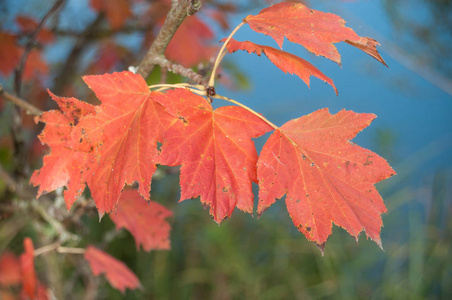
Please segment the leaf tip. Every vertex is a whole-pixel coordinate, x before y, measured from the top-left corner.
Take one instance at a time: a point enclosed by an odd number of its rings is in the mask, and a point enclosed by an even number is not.
[[[319,244],[315,242],[313,242],[320,251],[321,251],[322,257],[324,256],[324,251],[326,244],[326,242],[325,242],[321,244]]]

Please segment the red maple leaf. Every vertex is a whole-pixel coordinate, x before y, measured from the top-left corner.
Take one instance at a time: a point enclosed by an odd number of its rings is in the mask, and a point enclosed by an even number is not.
[[[96,11],[101,12],[105,12],[107,18],[110,24],[113,29],[118,29],[126,22],[128,17],[132,16],[132,12],[130,8],[130,0],[91,0],[90,3],[92,8]]]
[[[213,33],[209,27],[200,19],[196,16],[190,16],[185,19],[174,35],[165,52],[166,57],[187,67],[191,67],[201,62],[209,60],[217,51],[219,47],[213,46],[209,46],[208,43],[213,37]]]
[[[37,280],[34,265],[34,250],[33,243],[31,239],[27,237],[23,240],[24,249],[24,253],[20,255],[21,270],[22,276],[23,291],[29,298],[34,300],[37,289]]]
[[[122,72],[97,76],[86,76],[82,78],[94,92],[102,104],[96,107],[96,114],[83,117],[72,132],[68,146],[75,150],[84,151],[89,154],[90,159],[86,161],[92,175],[86,179],[100,215],[112,210],[116,205],[125,184],[139,183],[139,192],[145,199],[149,199],[150,186],[152,178],[156,168],[153,158],[157,155],[157,141],[163,141],[163,132],[175,119],[165,112],[163,106],[153,100],[161,93],[155,92],[151,93],[144,79],[139,75],[128,72]]]
[[[38,25],[37,21],[27,16],[16,16],[16,21],[23,33],[27,34],[31,34],[35,31],[38,26]],[[54,37],[53,33],[49,29],[43,28],[42,27],[38,34],[37,38],[38,42],[45,44],[50,43],[54,41]]]
[[[256,44],[249,41],[240,42],[232,39],[227,43],[227,50],[231,53],[240,50],[244,50],[250,53],[255,53],[260,56],[263,53],[280,69],[286,73],[295,74],[298,76],[310,87],[310,75],[314,76],[326,82],[332,86],[337,94],[337,90],[332,80],[311,64],[303,59],[290,53],[266,46]]]
[[[14,35],[3,32],[0,32],[0,73],[6,76],[10,75],[19,62],[21,54],[21,49],[16,43],[16,36]]]
[[[145,251],[164,249],[170,249],[169,233],[171,228],[169,224],[165,219],[173,215],[173,213],[162,205],[153,201],[146,202],[139,194],[136,190],[126,190],[122,192],[116,211],[109,216],[115,224],[117,229],[124,227],[131,233],[135,240],[137,249],[142,246]]]
[[[0,255],[0,286],[7,286],[20,284],[22,281],[20,261],[17,256],[10,252],[5,252]]]
[[[176,89],[161,95],[156,100],[164,105],[169,113],[181,120],[172,125],[165,134],[165,139],[159,157],[159,162],[164,165],[173,166],[181,165],[181,200],[199,197],[203,205],[210,206],[210,211],[215,221],[219,223],[226,217],[230,217],[236,206],[243,211],[252,213],[253,207],[253,194],[251,188],[251,181],[256,182],[256,167],[257,155],[252,138],[258,137],[271,130],[270,126],[255,115],[240,107],[227,106],[213,110],[212,106],[204,98],[184,89]]]
[[[333,43],[344,41],[354,46],[367,53],[385,65],[384,61],[376,49],[376,45],[380,45],[374,40],[366,37],[359,37],[351,28],[345,27],[345,21],[338,16],[330,13],[326,13],[310,9],[301,3],[291,3],[284,2],[270,6],[262,10],[258,15],[249,15],[244,19],[254,31],[271,36],[278,44],[281,49],[285,37],[290,41],[301,45],[314,54],[323,56],[339,64],[341,63],[340,55]]]
[[[278,199],[286,195],[286,206],[295,225],[307,238],[322,248],[332,231],[332,223],[342,227],[357,239],[362,230],[381,247],[380,230],[382,226],[381,213],[386,212],[386,208],[374,184],[395,174],[385,160],[369,150],[360,147],[350,142],[356,134],[369,125],[376,116],[372,114],[361,114],[343,110],[334,115],[329,114],[328,109],[322,109],[313,113],[286,123],[272,134],[262,149],[258,163],[259,197],[258,214],[261,214]]]
[[[84,80],[96,94],[102,104],[98,106],[79,107],[81,102],[74,98],[70,98],[70,104],[65,100],[60,106],[62,113],[56,112],[43,116],[40,120],[51,125],[43,131],[41,141],[49,145],[55,153],[49,156],[42,169],[34,173],[31,179],[32,185],[41,185],[38,195],[55,189],[60,186],[68,186],[68,194],[64,196],[68,209],[83,190],[86,182],[89,186],[100,215],[112,210],[116,205],[125,184],[139,183],[139,192],[145,199],[149,199],[150,183],[156,168],[153,158],[157,155],[157,141],[163,141],[163,132],[175,120],[164,109],[162,105],[154,101],[154,97],[161,93],[151,92],[143,78],[130,72],[122,72],[97,76],[85,76]],[[71,110],[65,111],[62,105],[69,105],[77,116],[71,115]]]
[[[122,262],[104,252],[93,246],[88,246],[85,252],[84,257],[89,263],[91,268],[94,275],[97,276],[102,273],[104,273],[107,279],[112,286],[117,289],[124,293],[126,288],[135,289],[140,287],[140,283],[138,279],[134,273]]]
[[[131,55],[129,50],[127,48],[117,44],[110,40],[108,40],[102,44],[98,48],[96,58],[92,62],[85,72],[85,73],[90,74],[102,74],[110,71],[115,69],[124,58]]]
[[[37,120],[46,123],[46,126],[39,137],[42,144],[47,144],[51,149],[51,153],[43,158],[43,167],[39,170],[34,172],[29,182],[35,186],[39,185],[38,197],[65,185],[68,189],[64,192],[66,204],[68,209],[72,206],[73,202],[80,196],[84,189],[86,177],[90,174],[84,166],[87,158],[87,153],[71,149],[66,146],[69,136],[73,129],[78,123],[81,117],[95,113],[94,106],[78,100],[74,98],[65,98],[56,96],[49,91],[53,100],[57,102],[60,110],[52,110],[44,113]]]
[[[44,76],[48,74],[48,66],[46,62],[42,59],[42,55],[40,50],[34,50],[30,52],[28,56],[25,64],[25,68],[23,74],[23,79],[25,80],[29,80],[33,78],[37,75],[39,75],[38,79],[39,77],[41,80],[41,76]]]

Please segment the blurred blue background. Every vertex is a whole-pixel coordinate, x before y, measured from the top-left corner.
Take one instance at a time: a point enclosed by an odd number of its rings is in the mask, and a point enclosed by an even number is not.
[[[383,216],[382,241],[385,252],[362,235],[358,243],[338,226],[326,246],[324,257],[293,225],[282,201],[278,201],[258,220],[238,211],[218,228],[197,200],[178,203],[177,173],[154,180],[152,189],[154,198],[174,210],[171,251],[146,253],[142,251],[136,252],[130,235],[126,231],[106,247],[109,252],[125,261],[139,276],[144,288],[140,291],[127,291],[126,298],[161,299],[443,299],[452,299],[452,202],[452,1],[388,0],[380,1],[308,1],[311,8],[338,14],[360,35],[374,38],[382,44],[378,49],[390,68],[385,67],[359,50],[344,43],[337,44],[342,60],[342,68],[332,62],[309,53],[300,46],[285,41],[283,49],[307,59],[333,80],[339,92],[338,97],[329,85],[312,76],[310,89],[296,76],[284,74],[266,58],[239,52],[227,56],[226,63],[234,64],[244,76],[241,88],[233,91],[220,86],[216,91],[247,105],[278,125],[325,107],[333,113],[343,109],[377,114],[378,118],[353,141],[385,157],[399,175],[377,184],[390,213]],[[82,28],[95,14],[86,10],[87,1],[70,1],[61,18],[62,25],[72,29]],[[26,1],[6,1],[7,13],[2,16],[4,30],[19,11],[32,14],[38,11],[25,5]],[[238,40],[250,40],[256,43],[278,47],[272,39],[252,31],[245,25],[234,37]],[[46,50],[46,58],[57,61],[66,56],[74,41],[68,38]],[[257,14],[264,5],[261,1],[250,1],[243,13],[231,16],[232,28],[248,14]],[[99,299],[121,299],[122,295],[103,282]],[[122,35],[116,38],[130,49],[136,48],[142,35]],[[100,239],[101,229],[112,230],[113,224],[106,217],[92,235]],[[98,226],[96,217],[86,217],[85,223],[92,228]],[[229,35],[215,25],[218,31],[217,40]],[[95,55],[88,50],[83,60],[88,63]],[[255,141],[260,148],[265,138]],[[232,1],[240,6],[245,2]],[[79,18],[64,18],[75,15]]]

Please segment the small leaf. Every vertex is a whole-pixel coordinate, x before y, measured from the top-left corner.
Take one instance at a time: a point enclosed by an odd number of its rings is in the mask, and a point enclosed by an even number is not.
[[[136,190],[126,190],[122,192],[116,211],[109,216],[115,224],[117,229],[124,227],[131,233],[135,240],[137,249],[142,246],[145,251],[164,249],[170,249],[170,239],[169,241],[170,226],[166,219],[174,214],[162,205],[153,201],[146,202],[139,194]]]
[[[93,246],[88,246],[85,252],[84,257],[89,263],[91,268],[94,275],[97,276],[102,273],[104,273],[107,279],[112,286],[117,289],[124,293],[126,288],[135,289],[140,287],[140,283],[138,279],[134,273],[122,262],[102,251]]]
[[[332,44],[345,41],[369,54],[386,66],[384,61],[378,53],[375,46],[379,44],[374,40],[358,36],[351,28],[345,27],[345,21],[338,16],[330,13],[326,13],[310,9],[301,3],[293,3],[284,2],[270,6],[262,10],[257,16],[249,15],[244,19],[254,31],[271,36],[278,44],[281,49],[285,37],[290,41],[301,45],[314,54],[323,56],[341,65],[341,58],[337,48]]]
[[[22,52],[20,47],[16,44],[16,36],[11,34],[0,31],[0,73],[6,76],[10,75],[19,62],[20,58]]]
[[[113,29],[118,29],[124,25],[127,20],[132,14],[132,12],[130,8],[130,4],[129,0],[91,0],[90,3],[91,7],[96,11],[101,12],[105,12],[107,18],[110,24]]]
[[[88,168],[85,167],[87,158],[87,153],[70,149],[66,145],[73,129],[82,117],[91,114],[95,114],[95,108],[91,105],[73,98],[65,98],[56,96],[49,91],[49,93],[53,100],[57,102],[60,110],[53,110],[43,113],[37,120],[47,125],[39,136],[41,143],[46,144],[51,148],[51,153],[43,158],[43,165],[41,169],[33,172],[29,183],[35,186],[40,185],[38,192],[37,197],[61,187],[65,186],[69,189],[64,192],[67,207],[69,210],[75,200],[80,196],[85,187],[85,182],[89,176]]]
[[[20,284],[22,282],[21,271],[21,267],[19,258],[11,252],[4,251],[0,256],[0,286],[8,286]]]
[[[28,16],[16,16],[16,21],[20,28],[23,32],[25,34],[31,34],[35,31],[38,26],[38,22],[30,17]],[[55,38],[53,32],[46,28],[41,28],[38,34],[37,38],[38,42],[45,44],[53,42]]]
[[[29,54],[26,61],[24,70],[23,75],[24,80],[30,80],[38,76],[45,76],[47,75],[49,70],[48,67],[47,63],[43,60],[41,51],[37,50],[32,50]]]
[[[260,56],[263,53],[280,69],[286,73],[295,74],[298,76],[310,87],[310,75],[314,76],[326,82],[332,86],[337,94],[337,90],[332,80],[311,64],[303,59],[290,53],[266,46],[255,44],[249,41],[241,42],[231,39],[228,43],[227,48],[230,53],[240,50],[244,50],[249,53],[253,52]]]
[[[165,52],[166,57],[171,60],[179,63],[186,67],[192,67],[202,62],[206,62],[216,54],[218,47],[216,46],[211,46],[208,44],[214,36],[212,31],[208,25],[195,15],[187,17],[177,30],[174,36],[171,40]]]
[[[23,240],[24,249],[24,253],[20,255],[20,259],[22,275],[23,292],[28,295],[29,299],[34,299],[36,294],[37,288],[37,280],[34,265],[34,250],[33,243],[31,239],[27,237]]]

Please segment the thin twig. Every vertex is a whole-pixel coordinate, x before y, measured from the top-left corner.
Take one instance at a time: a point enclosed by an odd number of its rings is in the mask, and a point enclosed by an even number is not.
[[[149,50],[139,65],[137,73],[146,79],[152,71],[155,65],[154,58],[160,56],[162,56],[173,36],[180,25],[186,17],[195,13],[201,8],[201,0],[181,0],[179,1],[172,1],[172,6],[161,29]]]
[[[29,170],[27,165],[25,164],[27,151],[25,148],[25,140],[22,131],[22,118],[21,118],[19,106],[16,106],[12,112],[12,119],[11,132],[14,148],[14,158],[13,156],[14,174],[15,177],[26,177]],[[40,21],[37,27],[27,42],[18,66],[15,71],[14,82],[14,89],[16,97],[21,97],[22,76],[24,71],[28,55],[31,51],[37,37],[44,24],[49,17],[59,9],[66,0],[57,0],[51,8]]]
[[[46,20],[62,6],[67,0],[57,0],[53,6],[50,9],[44,16],[41,20],[25,45],[25,49],[21,58],[19,65],[15,72],[15,89],[16,93],[20,98],[21,93],[22,77],[28,55],[32,49],[34,43],[39,33],[43,27]]]
[[[33,210],[37,213],[50,225],[55,229],[58,234],[60,242],[64,242],[68,240],[77,240],[78,236],[68,231],[59,220],[55,219],[54,217],[47,213],[47,212],[35,199],[31,201],[30,200],[30,205]]]
[[[0,96],[20,107],[25,110],[26,114],[33,115],[37,116],[42,114],[42,111],[28,102],[17,97],[5,91],[4,90],[2,85],[0,83]]]
[[[42,254],[50,252],[55,250],[59,253],[78,254],[84,254],[86,249],[82,248],[64,247],[60,246],[62,242],[58,241],[51,244],[42,247],[35,250],[34,252],[34,256],[42,255]]]
[[[77,254],[83,254],[85,253],[85,249],[83,248],[79,248],[63,247],[59,247],[56,249],[58,253],[62,253]]]
[[[58,248],[61,244],[61,242],[59,241],[53,243],[39,248],[34,250],[34,256],[38,256],[45,253],[52,251]]]

